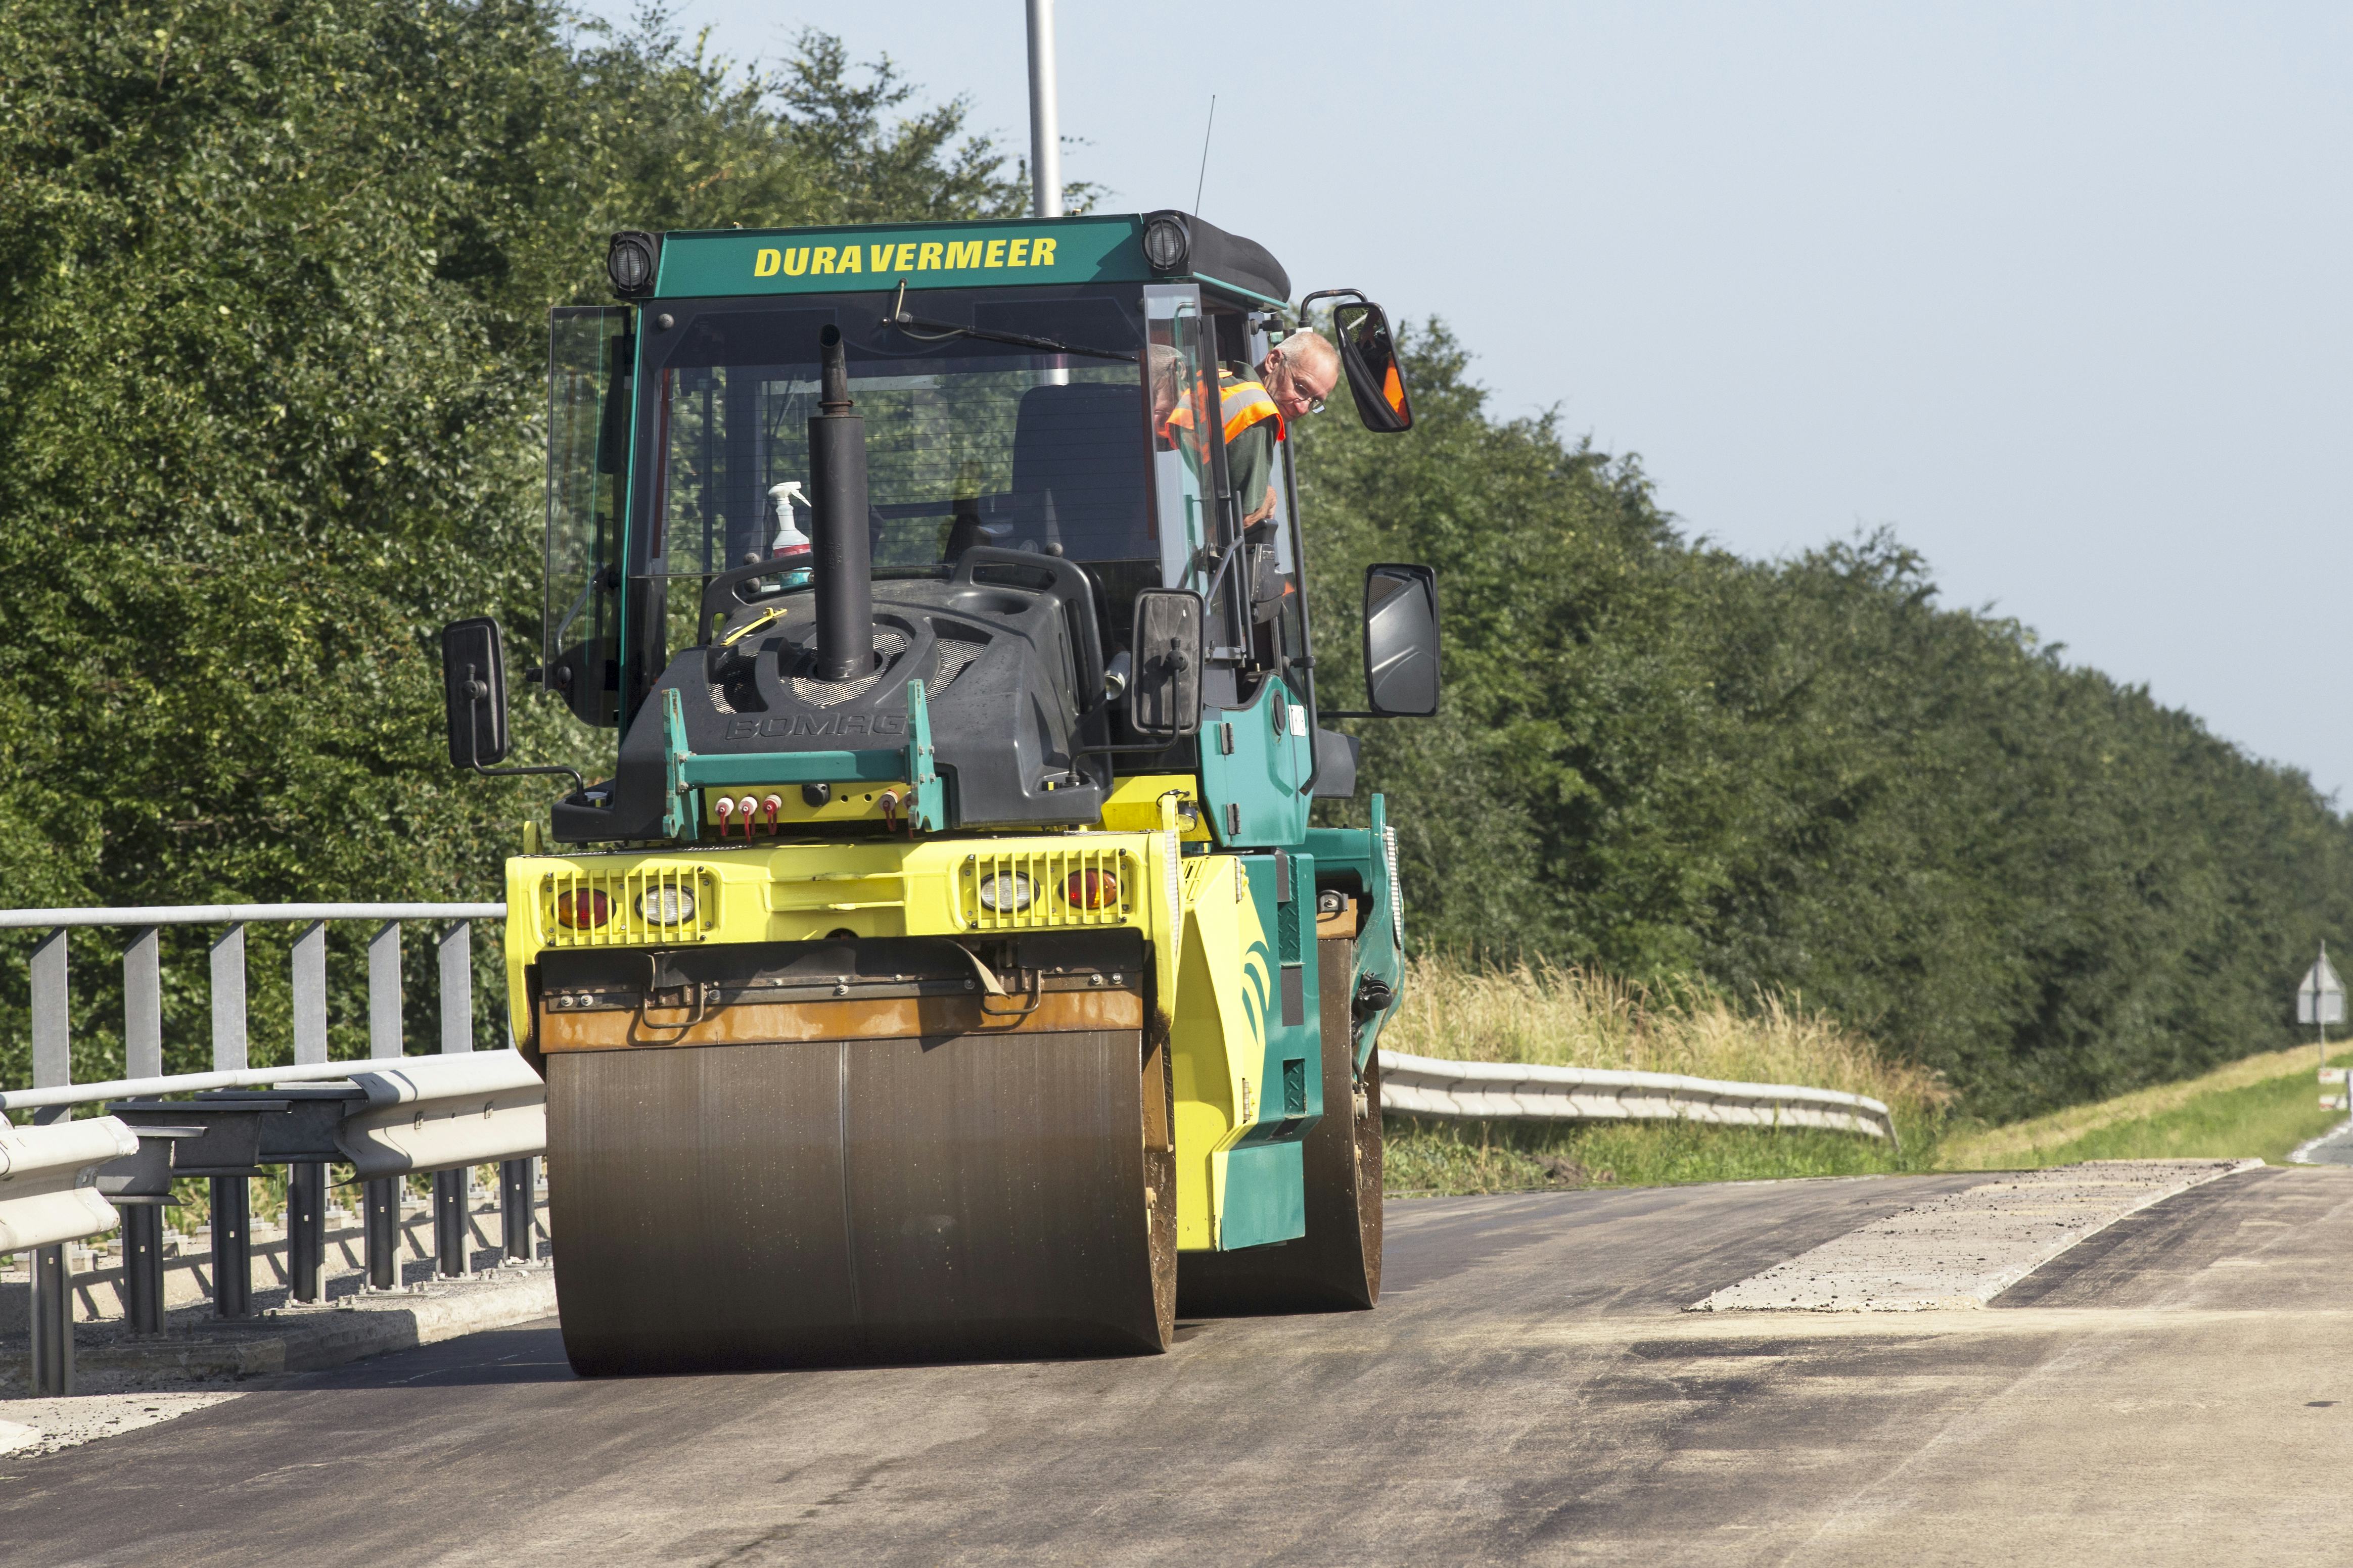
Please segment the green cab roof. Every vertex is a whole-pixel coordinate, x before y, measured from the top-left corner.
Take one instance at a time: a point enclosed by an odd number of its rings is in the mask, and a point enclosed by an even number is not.
[[[976,286],[1172,280],[1146,263],[1141,239],[1150,214],[797,228],[672,231],[662,237],[653,298],[795,294],[891,289],[903,280],[910,290]],[[1180,214],[1190,232],[1189,271],[1182,276],[1275,306],[1287,303],[1288,276],[1263,247]]]

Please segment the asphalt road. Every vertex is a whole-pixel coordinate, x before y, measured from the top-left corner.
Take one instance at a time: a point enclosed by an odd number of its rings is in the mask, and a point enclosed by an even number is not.
[[[1849,1180],[1393,1204],[1388,1291],[1377,1312],[1191,1324],[1175,1353],[1148,1359],[581,1383],[568,1374],[552,1323],[491,1333],[296,1380],[129,1436],[33,1460],[0,1459],[0,1559],[15,1568],[69,1563],[176,1564],[1038,1563],[2345,1563],[2353,1546],[2353,1174],[2294,1169],[2232,1176],[2138,1214],[2030,1279],[1990,1310],[1915,1314],[1699,1317],[1683,1305],[1962,1177]]]

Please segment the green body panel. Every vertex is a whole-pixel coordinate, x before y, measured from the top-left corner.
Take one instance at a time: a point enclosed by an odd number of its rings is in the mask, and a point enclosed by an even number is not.
[[[1211,829],[1221,846],[1229,848],[1297,847],[1304,841],[1312,800],[1301,791],[1312,765],[1312,734],[1293,734],[1294,728],[1312,730],[1295,695],[1281,680],[1267,680],[1249,706],[1236,710],[1205,709],[1198,740],[1203,800],[1209,809]]]
[[[668,762],[669,801],[664,826],[670,836],[690,843],[698,839],[702,817],[702,787],[737,787],[828,783],[905,781],[912,786],[907,818],[915,829],[938,832],[945,826],[944,784],[935,770],[926,689],[919,681],[908,683],[907,743],[900,748],[769,753],[696,753],[689,748],[678,691],[663,692]]]
[[[1296,1239],[1305,1235],[1305,1201],[1303,1141],[1297,1139],[1236,1147],[1228,1155],[1225,1203],[1219,1215],[1219,1250],[1227,1250]]]
[[[1311,828],[1305,837],[1315,863],[1327,878],[1353,876],[1368,900],[1357,936],[1356,977],[1370,973],[1389,984],[1396,997],[1402,1000],[1402,955],[1397,938],[1401,924],[1400,892],[1390,872],[1385,797],[1377,792],[1370,798],[1369,828]],[[1381,1028],[1396,1012],[1397,1001],[1391,1007],[1366,1020],[1357,1039],[1356,1062],[1361,1069],[1377,1046]]]
[[[999,220],[924,225],[672,232],[663,237],[655,298],[843,293],[892,289],[903,279],[910,289],[990,285],[1072,284],[1155,279],[1143,255],[1139,217]],[[1052,247],[1048,264],[1035,264],[1031,254],[1041,238]],[[945,262],[968,258],[976,264],[950,267]]]
[[[1271,949],[1263,956],[1268,991],[1255,994],[1264,1021],[1265,1054],[1257,1078],[1262,1087],[1260,1122],[1242,1137],[1242,1145],[1303,1137],[1322,1113],[1320,994],[1314,959],[1314,862],[1306,856],[1279,854],[1244,858],[1238,870],[1249,879],[1250,899]],[[1278,858],[1289,861],[1288,900],[1280,900]],[[1254,982],[1258,970],[1246,965]]]

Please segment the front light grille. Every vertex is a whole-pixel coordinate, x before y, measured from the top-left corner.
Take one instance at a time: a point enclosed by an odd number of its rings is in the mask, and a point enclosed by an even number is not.
[[[1131,851],[1104,847],[1059,847],[967,855],[959,874],[959,909],[965,928],[982,931],[1113,926],[1134,923],[1145,890],[1144,862]],[[1018,908],[1011,893],[1018,879],[1027,880],[1029,896]],[[984,902],[982,889],[991,886],[999,890]]]
[[[662,863],[624,871],[593,871],[573,868],[548,873],[541,879],[537,909],[543,942],[549,947],[572,948],[701,942],[717,924],[719,890],[715,879],[703,867]],[[649,906],[658,913],[666,909],[679,911],[678,920],[665,924],[647,916]]]

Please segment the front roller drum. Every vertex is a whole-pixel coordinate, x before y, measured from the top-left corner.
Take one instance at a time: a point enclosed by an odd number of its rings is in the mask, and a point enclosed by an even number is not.
[[[554,1261],[563,1332],[571,1363],[586,1375],[860,1363],[1157,1352],[1171,1343],[1175,1299],[1175,1217],[1166,1054],[1132,1029],[696,1046],[556,1053],[547,1057],[552,1196],[563,1238]]]

